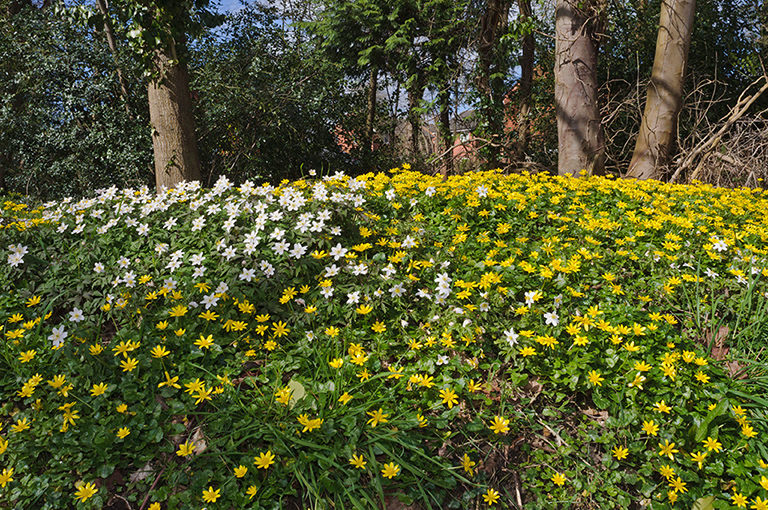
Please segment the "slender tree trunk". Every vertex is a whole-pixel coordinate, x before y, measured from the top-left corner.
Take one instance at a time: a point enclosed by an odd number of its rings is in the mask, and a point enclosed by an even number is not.
[[[510,5],[510,0],[487,0],[485,10],[480,20],[480,31],[477,49],[480,70],[476,80],[476,86],[481,97],[482,116],[488,126],[488,134],[494,143],[489,147],[487,164],[492,168],[498,167],[501,149],[500,145],[504,132],[503,95],[505,91],[501,89],[503,84],[500,79],[491,77],[497,72],[497,65],[494,58],[500,37],[507,24],[507,17]]]
[[[373,149],[373,140],[375,120],[377,99],[377,90],[378,66],[371,64],[370,77],[368,95],[368,106],[365,137],[364,143],[366,152]]]
[[[530,142],[531,132],[531,122],[530,115],[532,107],[532,92],[535,50],[535,39],[532,31],[526,31],[522,38],[522,53],[519,59],[519,63],[521,67],[521,77],[519,83],[518,139],[515,149],[514,160],[520,162],[524,160]],[[519,0],[519,20],[523,24],[532,18],[531,0]]]
[[[581,2],[574,0],[557,0],[556,10],[555,100],[558,131],[558,174],[578,176],[583,169],[590,175],[603,173],[604,161],[604,139],[597,99],[597,75],[598,45],[594,35],[596,22],[592,17],[596,1]],[[577,4],[588,4],[580,9]]]
[[[187,69],[183,62],[179,64],[174,47],[167,53],[157,52],[155,56],[155,66],[158,76],[149,83],[148,93],[155,165],[156,186],[159,193],[163,187],[172,188],[182,181],[197,181],[201,179]],[[177,62],[172,65],[171,60]]]
[[[651,79],[648,86],[646,103],[639,133],[627,177],[642,179],[659,178],[669,162],[675,140],[678,116],[682,107],[683,89],[690,45],[695,11],[695,0],[662,0],[659,27]]]
[[[423,79],[420,77],[416,77],[407,89],[409,109],[407,115],[411,128],[410,141],[412,155],[414,159],[418,159],[421,154],[420,146],[421,126],[421,117],[418,111],[424,92]]]
[[[130,110],[128,102],[128,85],[121,68],[119,64],[116,40],[115,38],[111,20],[108,10],[107,0],[97,0],[98,7],[104,18],[104,30],[115,65],[120,86],[121,95],[123,98],[126,113],[130,116]]]
[[[443,160],[439,162],[442,176],[445,180],[452,172],[453,168],[453,156],[452,152],[453,142],[453,136],[450,127],[450,91],[448,87],[448,82],[443,84],[443,89],[438,93],[439,109],[439,130],[441,146],[440,152],[444,154]]]

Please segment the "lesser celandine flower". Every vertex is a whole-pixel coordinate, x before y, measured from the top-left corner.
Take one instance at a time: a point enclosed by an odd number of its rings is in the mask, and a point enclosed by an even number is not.
[[[275,455],[269,450],[265,453],[261,452],[257,457],[255,457],[254,463],[257,467],[257,469],[261,468],[267,470],[271,465],[275,463]]]
[[[363,457],[362,455],[353,454],[351,459],[350,457],[349,462],[349,463],[355,467],[355,468],[364,469],[366,462]]]
[[[98,492],[98,490],[92,482],[87,483],[79,486],[75,494],[76,499],[78,499],[82,502],[84,502]]]
[[[496,434],[506,434],[509,430],[509,420],[501,416],[495,416],[489,428]]]
[[[382,475],[383,476],[389,479],[391,479],[399,474],[400,470],[400,466],[393,462],[385,464],[381,471]]]
[[[557,472],[551,477],[551,481],[555,484],[559,486],[560,486],[564,485],[567,479],[564,475],[558,472]]]
[[[486,493],[483,496],[484,501],[490,506],[494,504],[499,500],[500,496],[499,492],[492,488],[488,488]]]

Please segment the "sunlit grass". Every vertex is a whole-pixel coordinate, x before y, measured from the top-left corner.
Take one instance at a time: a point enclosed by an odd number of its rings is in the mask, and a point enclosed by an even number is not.
[[[427,508],[629,508],[691,508],[695,502],[768,509],[768,456],[764,442],[766,402],[762,350],[768,330],[765,313],[768,200],[761,192],[607,179],[473,173],[443,181],[405,169],[353,178],[338,175],[285,183],[278,188],[220,181],[207,191],[191,183],[158,196],[148,190],[102,190],[93,198],[27,206],[15,199],[4,203],[0,309],[3,339],[0,350],[0,508],[102,508],[116,494],[138,508],[384,508],[395,498]]]

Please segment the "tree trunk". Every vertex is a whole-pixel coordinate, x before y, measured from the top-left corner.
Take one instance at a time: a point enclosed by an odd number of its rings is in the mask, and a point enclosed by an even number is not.
[[[182,181],[197,181],[201,179],[187,69],[183,62],[179,64],[174,47],[168,52],[157,52],[155,56],[155,70],[158,74],[149,82],[148,93],[155,165],[156,186],[159,193],[163,187],[172,188]]]
[[[409,106],[407,116],[411,128],[410,139],[412,158],[419,159],[421,152],[420,148],[421,124],[421,117],[418,111],[424,92],[424,87],[422,83],[423,80],[419,75],[412,80],[411,84],[407,87],[408,103]]]
[[[448,87],[448,83],[444,83],[442,91],[441,89],[438,94],[439,108],[439,121],[438,125],[439,129],[441,151],[444,155],[442,161],[438,162],[442,176],[445,180],[452,172],[453,166],[453,156],[452,152],[453,142],[453,138],[450,126],[450,92]]]
[[[598,44],[594,34],[596,21],[591,13],[596,5],[595,0],[580,3],[576,0],[557,0],[556,10],[555,100],[558,131],[558,174],[578,176],[583,169],[590,175],[603,173],[604,161],[604,139],[597,99],[597,74]],[[588,4],[580,10],[577,4]]]
[[[520,162],[524,160],[530,142],[531,130],[530,114],[532,107],[532,92],[535,50],[535,39],[532,30],[528,30],[522,36],[522,53],[519,59],[519,63],[521,67],[521,77],[519,83],[518,139],[515,149],[514,160]],[[524,24],[532,18],[531,0],[519,0],[519,21]]]
[[[364,143],[365,151],[369,151],[373,149],[373,140],[376,110],[377,96],[377,89],[378,67],[372,64],[370,72],[370,78],[368,96],[368,108],[366,122],[366,129]]]
[[[482,117],[487,124],[488,136],[494,141],[489,147],[488,159],[487,164],[494,169],[499,166],[500,146],[504,128],[503,99],[504,90],[502,90],[503,82],[498,78],[491,78],[498,70],[494,57],[497,46],[502,33],[507,24],[507,15],[510,5],[510,0],[487,0],[486,8],[480,20],[480,31],[477,49],[480,69],[476,79],[476,86],[481,98]]]
[[[627,177],[642,179],[659,178],[670,159],[675,139],[678,115],[682,107],[683,89],[687,62],[692,33],[695,8],[695,0],[663,0],[661,4],[660,19],[653,68],[650,82],[648,86],[646,104],[636,144]]]
[[[130,118],[130,110],[128,102],[128,85],[120,67],[118,58],[116,41],[112,26],[111,18],[108,11],[108,7],[105,0],[97,0],[98,7],[104,18],[104,30],[115,65],[120,86],[121,95],[123,98],[126,112]]]

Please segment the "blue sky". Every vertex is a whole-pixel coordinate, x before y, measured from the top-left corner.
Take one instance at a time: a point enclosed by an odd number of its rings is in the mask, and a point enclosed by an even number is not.
[[[220,12],[229,12],[241,10],[242,6],[240,0],[219,0],[220,9],[219,7]]]

